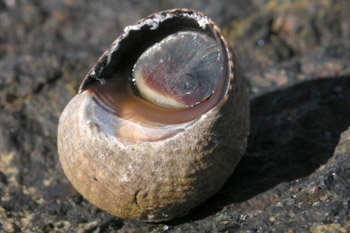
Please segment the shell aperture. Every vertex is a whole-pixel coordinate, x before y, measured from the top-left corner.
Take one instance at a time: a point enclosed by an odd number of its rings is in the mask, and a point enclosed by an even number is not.
[[[155,141],[165,139],[183,130],[189,125],[216,105],[220,99],[226,82],[224,69],[226,69],[223,52],[222,44],[212,37],[203,32],[192,30],[176,32],[167,36],[144,51],[131,67],[130,76],[108,79],[105,84],[92,86],[89,90],[94,100],[103,108],[115,114],[118,122],[114,130],[123,143],[140,143],[146,141]]]
[[[201,27],[197,20],[196,14],[184,14],[180,12],[174,12],[171,17],[166,18],[157,28],[150,27],[147,20],[131,30],[127,30],[99,60],[83,82],[80,89],[82,91],[86,89],[96,104],[106,111],[113,113],[115,122],[113,130],[105,130],[111,135],[117,135],[119,141],[125,144],[134,144],[152,141],[160,141],[172,137],[179,132],[183,132],[211,110],[218,111],[227,99],[233,77],[230,49],[219,28],[214,24],[209,24],[205,27]],[[106,122],[102,121],[98,125],[104,126]],[[99,80],[104,79],[103,85]]]

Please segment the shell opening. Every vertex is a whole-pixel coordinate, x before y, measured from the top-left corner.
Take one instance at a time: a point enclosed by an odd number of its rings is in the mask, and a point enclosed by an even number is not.
[[[134,30],[129,30],[127,34],[122,36],[111,46],[116,49],[103,55],[90,73],[94,73],[95,77],[87,76],[80,87],[82,91],[87,89],[94,100],[104,109],[112,113],[119,119],[115,131],[127,140],[133,143],[137,142],[161,140],[179,132],[213,108],[220,105],[227,93],[230,81],[228,77],[230,72],[228,48],[222,38],[221,32],[210,23],[204,28],[196,21],[196,17],[188,17],[189,11],[184,14],[180,12],[173,12],[173,16],[167,18],[155,29],[146,24],[139,23],[140,27]],[[104,85],[95,80],[107,80]],[[135,132],[141,132],[141,136],[135,136]],[[152,19],[151,15],[146,20]]]

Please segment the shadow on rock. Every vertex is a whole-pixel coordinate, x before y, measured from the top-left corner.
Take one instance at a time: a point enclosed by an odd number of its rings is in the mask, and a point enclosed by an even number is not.
[[[251,131],[246,154],[242,159],[232,175],[221,190],[203,204],[192,211],[187,216],[170,222],[175,225],[204,218],[216,213],[226,206],[235,203],[240,203],[248,200],[257,195],[273,188],[280,183],[293,181],[310,175],[318,168],[326,163],[332,156],[339,139],[341,133],[349,127],[350,123],[350,76],[336,78],[328,78],[309,81],[284,89],[272,92],[256,98],[251,101]]]

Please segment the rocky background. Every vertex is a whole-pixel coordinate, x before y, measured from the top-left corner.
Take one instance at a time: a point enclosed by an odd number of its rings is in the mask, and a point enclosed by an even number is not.
[[[186,1],[182,0],[124,1],[57,0],[53,1],[25,0],[0,0],[0,232],[291,232],[350,232],[350,2],[346,0],[286,0]],[[122,32],[122,28],[153,12],[176,7],[192,8],[202,11],[211,17],[222,27],[237,55],[248,82],[251,98],[251,133],[248,144],[247,153],[221,191],[184,217],[163,223],[151,224],[116,218],[90,204],[75,191],[65,177],[58,160],[56,141],[58,119],[63,108],[76,92],[83,77],[116,37]]]

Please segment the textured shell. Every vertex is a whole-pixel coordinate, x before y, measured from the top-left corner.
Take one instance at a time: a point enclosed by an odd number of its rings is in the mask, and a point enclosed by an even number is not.
[[[249,127],[249,103],[245,83],[232,54],[228,43],[215,23],[206,16],[201,13],[185,9],[176,9],[155,14],[140,21],[135,25],[127,28],[124,32],[101,57],[85,78],[81,86],[79,94],[74,97],[65,108],[60,118],[58,129],[58,150],[62,166],[68,178],[76,189],[90,202],[116,216],[147,221],[160,221],[167,220],[184,215],[190,210],[204,201],[218,191],[231,174],[245,151]],[[190,17],[198,22],[198,27],[210,26],[219,32],[222,40],[226,45],[228,55],[232,60],[228,76],[230,80],[222,95],[222,101],[208,112],[200,117],[183,131],[165,140],[126,145],[120,142],[107,124],[113,124],[115,116],[98,105],[85,90],[96,82],[105,82],[101,78],[105,68],[118,51],[121,41],[126,38],[131,30],[139,30],[146,25],[150,27],[155,27],[170,17],[174,17],[179,14],[183,17]]]

